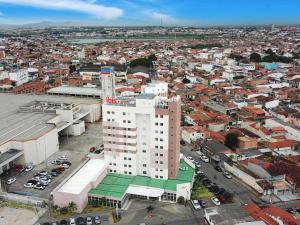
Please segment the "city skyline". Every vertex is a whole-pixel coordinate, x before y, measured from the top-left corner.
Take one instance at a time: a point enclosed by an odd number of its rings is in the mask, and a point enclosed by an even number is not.
[[[67,22],[82,25],[119,26],[161,25],[168,26],[205,26],[228,25],[255,25],[278,24],[298,24],[300,17],[297,13],[300,3],[295,0],[291,0],[286,5],[286,1],[278,0],[273,1],[267,0],[262,3],[258,0],[251,1],[221,0],[212,0],[214,1],[203,0],[199,1],[191,0],[187,2],[164,0],[139,0],[135,1],[129,0],[116,0],[112,1],[104,0],[42,0],[0,0],[0,24],[15,24],[36,23],[45,21],[49,21],[57,23]]]

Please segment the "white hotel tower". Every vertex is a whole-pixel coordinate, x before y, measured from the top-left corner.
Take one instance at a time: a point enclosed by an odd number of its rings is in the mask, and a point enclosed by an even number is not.
[[[155,94],[152,87],[151,93],[143,93],[134,98],[107,98],[102,107],[103,115],[103,131],[104,153],[105,161],[108,162],[110,172],[135,176],[138,175],[161,179],[171,179],[176,178],[179,169],[180,155],[180,129],[181,101],[179,96],[168,99],[165,94],[163,98]]]

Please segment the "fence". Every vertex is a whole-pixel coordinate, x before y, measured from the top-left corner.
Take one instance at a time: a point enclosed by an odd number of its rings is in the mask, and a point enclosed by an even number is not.
[[[48,205],[49,201],[48,199],[38,198],[37,197],[21,195],[9,193],[2,193],[4,192],[0,193],[0,199],[6,201],[12,201],[17,203],[21,203],[27,205],[35,206],[37,207],[44,208]]]

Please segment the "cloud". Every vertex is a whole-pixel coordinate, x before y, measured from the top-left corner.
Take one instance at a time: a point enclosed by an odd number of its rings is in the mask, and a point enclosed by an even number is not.
[[[153,19],[157,21],[157,22],[162,20],[163,24],[174,25],[178,25],[183,23],[183,21],[174,17],[170,16],[170,15],[154,11],[150,11],[148,10],[144,12],[144,14]]]
[[[123,10],[119,8],[115,7],[110,7],[102,5],[96,4],[96,0],[0,0],[0,3],[4,3],[18,5],[29,6],[33,7],[50,9],[63,10],[75,11],[84,13],[92,15],[100,19],[108,19],[106,20],[114,19],[119,17],[123,14]]]
[[[3,16],[3,12],[0,11],[0,16]]]

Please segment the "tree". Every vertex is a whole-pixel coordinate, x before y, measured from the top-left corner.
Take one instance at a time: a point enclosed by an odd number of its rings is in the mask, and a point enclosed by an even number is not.
[[[180,196],[179,198],[178,196],[177,203],[183,205],[185,202],[185,198],[183,196]]]
[[[152,63],[152,61],[150,59],[146,58],[139,58],[137,59],[136,59],[130,62],[130,67],[132,68],[138,66],[142,66],[150,68],[150,67]]]
[[[267,54],[271,55],[275,53],[271,50],[273,49],[268,48],[270,49],[266,50],[266,54]]]
[[[236,148],[238,144],[238,140],[239,134],[234,132],[227,134],[225,138],[225,143],[224,141],[225,146],[226,146],[231,149],[235,149]]]
[[[71,74],[76,71],[76,66],[74,65],[70,65],[69,68],[69,73]]]
[[[147,213],[152,213],[154,209],[155,208],[151,205],[150,205],[146,207]]]
[[[76,203],[74,203],[73,201],[69,203],[68,206],[68,211],[73,212],[76,210],[77,210],[77,206]]]
[[[185,85],[186,84],[190,83],[190,80],[189,79],[185,77],[182,81]]]
[[[251,54],[250,57],[250,61],[255,62],[261,62],[261,55],[255,52]]]
[[[152,61],[157,61],[157,58],[155,54],[152,54],[147,58]]]

